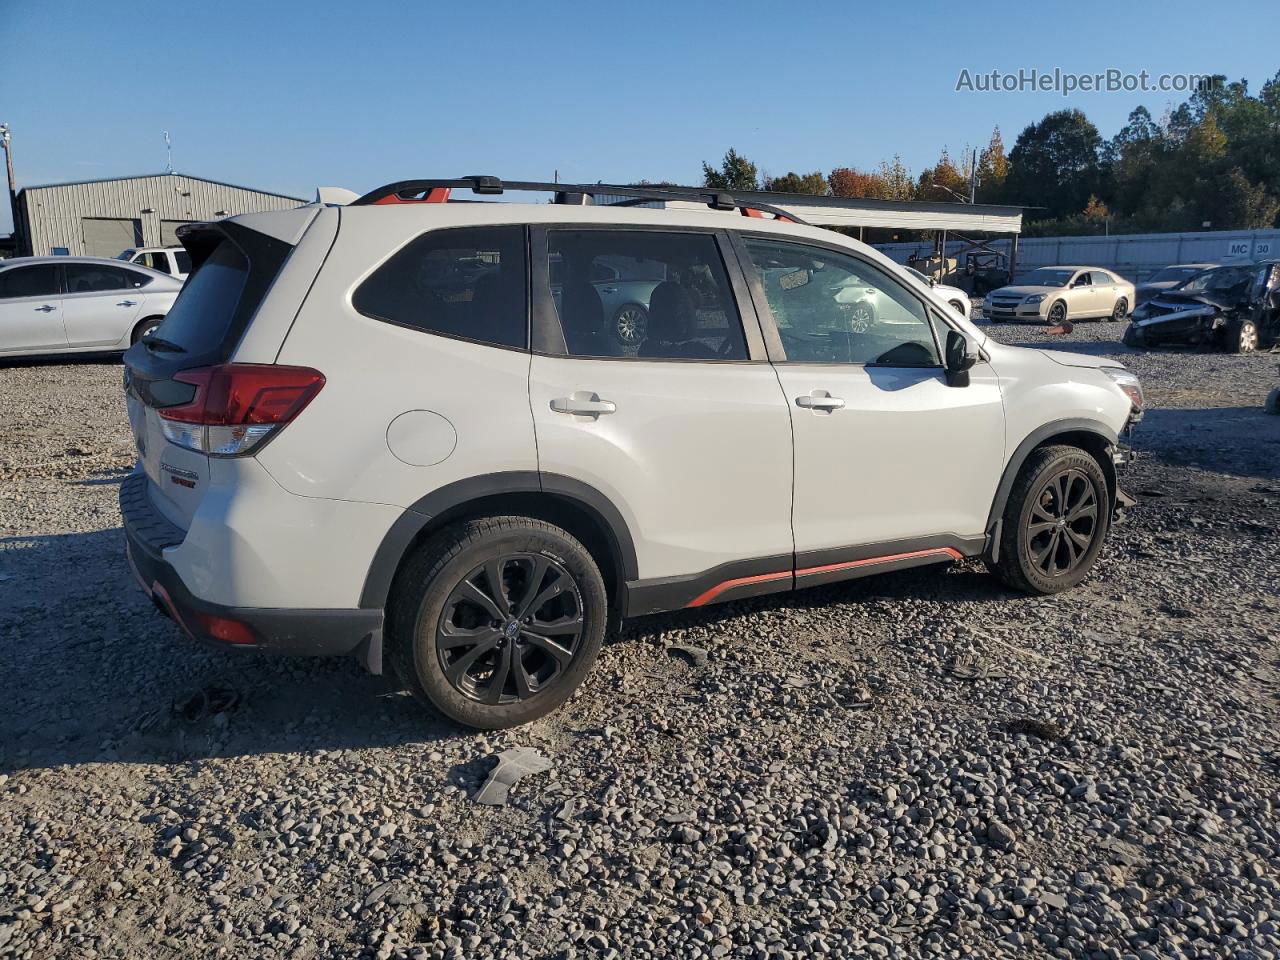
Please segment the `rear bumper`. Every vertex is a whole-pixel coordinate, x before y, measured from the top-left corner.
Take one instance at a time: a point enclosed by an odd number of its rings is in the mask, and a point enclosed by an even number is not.
[[[181,543],[183,532],[158,513],[146,495],[146,475],[134,474],[121,485],[120,501],[127,543],[126,556],[138,582],[160,610],[176,622],[191,638],[220,647],[310,656],[358,655],[372,672],[381,673],[382,610],[367,609],[297,609],[228,606],[204,600],[194,595],[164,556],[164,549]]]

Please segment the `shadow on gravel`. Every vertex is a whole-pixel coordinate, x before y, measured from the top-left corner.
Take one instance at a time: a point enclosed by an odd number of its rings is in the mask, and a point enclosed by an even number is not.
[[[1253,407],[1189,408],[1150,409],[1136,431],[1135,446],[1140,456],[1152,458],[1174,466],[1192,466],[1215,472],[1247,477],[1270,479],[1280,478],[1280,418],[1266,414],[1260,403]]]
[[[0,358],[0,369],[74,365],[78,366],[93,365],[122,366],[122,353],[88,353],[76,355],[60,355],[29,357],[16,357]]]
[[[77,765],[106,761],[148,764],[188,762],[205,758],[356,749],[428,742],[458,735],[460,728],[426,711],[386,678],[370,676],[351,659],[298,659],[202,647],[185,637],[173,623],[157,612],[139,589],[123,558],[123,532],[117,528],[91,533],[0,538],[0,771]],[[229,701],[230,709],[218,713],[219,703]]]

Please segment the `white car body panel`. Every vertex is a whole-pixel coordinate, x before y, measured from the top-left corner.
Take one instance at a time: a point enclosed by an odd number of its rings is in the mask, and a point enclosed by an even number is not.
[[[707,364],[533,356],[529,392],[536,430],[540,470],[585,481],[618,505],[634,536],[641,579],[694,574],[734,560],[790,554],[793,548],[791,525],[792,470],[787,405],[775,374],[766,363]],[[614,402],[616,411],[595,417],[552,412],[551,401],[577,394]]]

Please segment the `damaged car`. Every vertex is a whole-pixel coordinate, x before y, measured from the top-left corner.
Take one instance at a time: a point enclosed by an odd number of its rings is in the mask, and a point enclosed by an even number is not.
[[[1156,296],[1135,310],[1123,337],[1124,345],[1137,348],[1165,345],[1186,345],[1237,353],[1249,353],[1280,340],[1280,261],[1227,265],[1211,268]]]

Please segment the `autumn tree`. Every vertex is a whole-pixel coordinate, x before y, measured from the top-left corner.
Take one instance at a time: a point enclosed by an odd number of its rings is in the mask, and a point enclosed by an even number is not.
[[[826,180],[831,194],[838,197],[887,199],[890,191],[888,182],[880,174],[864,172],[848,167],[832,169]]]
[[[876,175],[884,182],[886,191],[884,199],[897,200],[910,200],[915,198],[916,194],[914,181],[910,172],[899,155],[895,154],[892,161],[881,161]]]
[[[1000,130],[997,125],[993,130],[988,146],[980,152],[978,162],[978,175],[977,198],[981,201],[989,201],[1000,198],[1008,173],[1008,163]]]

